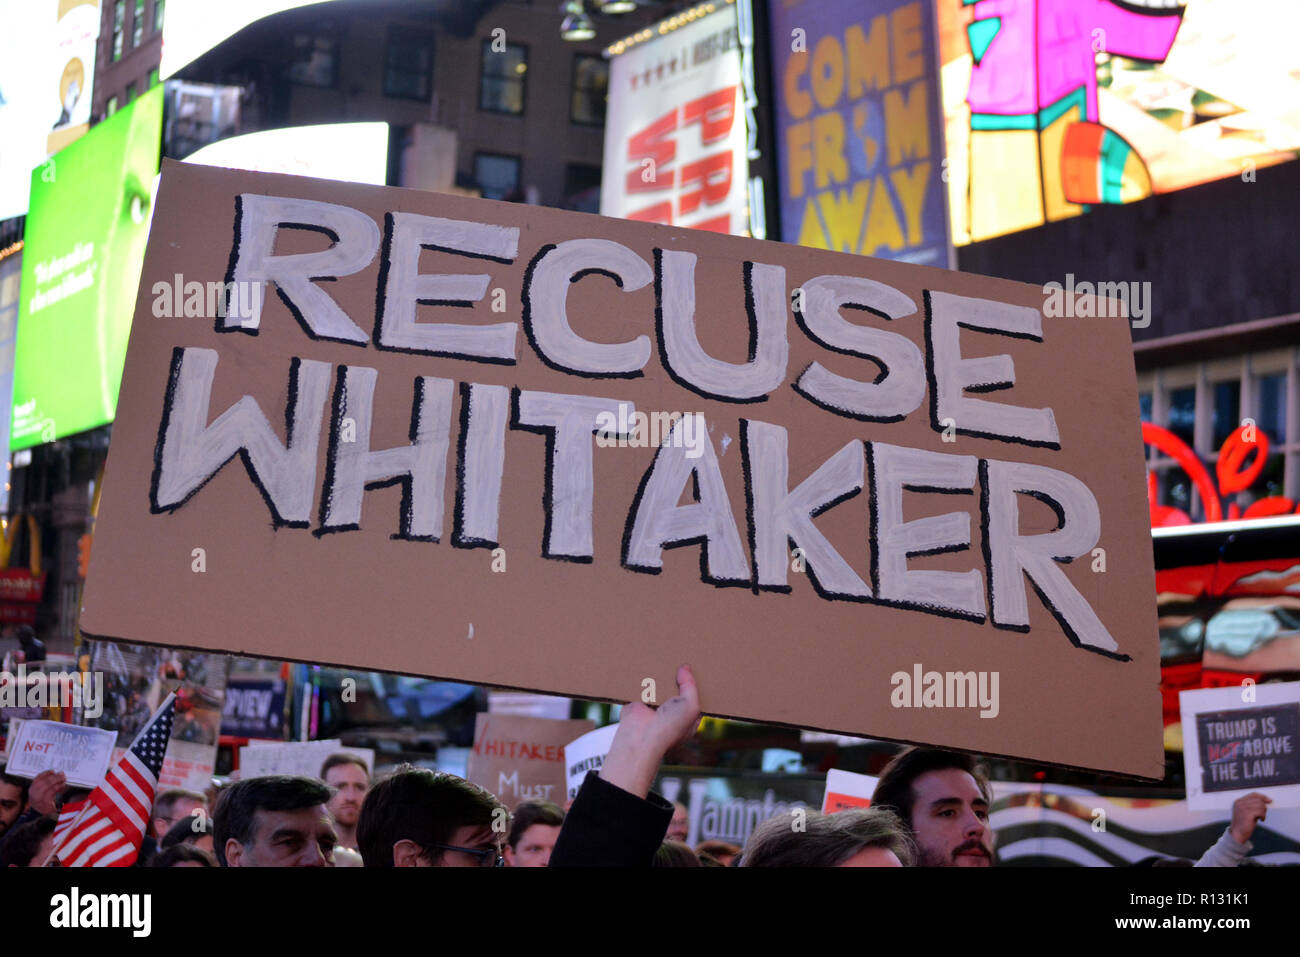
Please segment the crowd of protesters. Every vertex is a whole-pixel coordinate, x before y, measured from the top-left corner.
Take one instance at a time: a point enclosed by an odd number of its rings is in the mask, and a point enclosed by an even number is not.
[[[379,868],[427,866],[820,867],[991,866],[996,859],[995,834],[989,823],[991,786],[972,756],[932,748],[906,747],[882,770],[870,807],[825,814],[802,808],[767,819],[756,827],[743,848],[719,840],[688,847],[686,807],[667,802],[650,788],[666,752],[693,734],[700,717],[697,691],[689,667],[678,673],[679,694],[656,709],[636,701],[626,706],[602,770],[590,772],[567,810],[547,802],[523,802],[511,814],[493,794],[456,776],[404,765],[373,781],[365,761],[351,754],[330,755],[317,778],[278,775],[250,778],[224,787],[215,798],[195,791],[169,790],[157,794],[137,863],[149,867],[352,866]],[[0,765],[0,866],[42,866],[50,861],[60,806],[83,798],[87,791],[67,788],[63,774],[47,771],[32,780],[5,775]],[[1245,861],[1256,825],[1266,817],[1269,798],[1253,793],[1235,802],[1230,826],[1199,861],[1153,857],[1137,862],[1143,866],[1237,866]]]

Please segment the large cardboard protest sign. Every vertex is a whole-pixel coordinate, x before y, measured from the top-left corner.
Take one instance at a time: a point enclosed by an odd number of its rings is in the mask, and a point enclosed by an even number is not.
[[[708,713],[1158,777],[1163,773],[1153,568],[1129,329],[1121,319],[1045,318],[1040,288],[930,268],[665,226],[404,190],[167,164],[163,174],[128,354],[81,621],[86,633],[609,700],[662,700],[673,694],[676,666],[693,665]],[[1073,315],[1114,315],[1108,302],[1087,301]]]
[[[1238,798],[1255,791],[1269,796],[1278,807],[1300,807],[1300,682],[1269,683],[1257,686],[1248,680],[1243,686],[1185,691],[1179,695],[1184,744],[1184,764],[1188,806],[1194,809],[1227,808]]]
[[[474,741],[468,759],[467,779],[489,790],[512,809],[523,801],[547,801],[563,805],[565,799],[566,783],[564,750],[567,743],[594,730],[594,722],[587,720],[554,719],[512,715],[479,713],[476,718]]]

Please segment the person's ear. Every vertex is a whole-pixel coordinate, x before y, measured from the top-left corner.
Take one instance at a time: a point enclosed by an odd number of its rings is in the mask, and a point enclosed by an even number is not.
[[[506,866],[512,867],[516,866],[513,849],[507,844],[503,846],[502,853]]]
[[[425,859],[426,855],[423,849],[413,841],[408,839],[403,839],[396,842],[393,846],[393,866],[398,868],[429,866]]]
[[[228,867],[243,867],[244,848],[241,843],[237,840],[233,838],[228,838],[224,851]]]

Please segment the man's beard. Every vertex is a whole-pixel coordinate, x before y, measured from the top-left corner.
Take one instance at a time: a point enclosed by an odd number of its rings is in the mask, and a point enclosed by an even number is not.
[[[958,866],[958,857],[968,851],[979,848],[987,852],[987,848],[978,841],[967,841],[955,848],[944,850],[938,850],[919,846],[918,867],[951,867]],[[989,866],[994,862],[990,853],[986,859]]]

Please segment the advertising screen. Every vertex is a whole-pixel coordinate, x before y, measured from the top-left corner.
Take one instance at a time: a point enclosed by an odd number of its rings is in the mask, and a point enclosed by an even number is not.
[[[1185,5],[1087,0],[938,0],[950,205],[954,242],[960,245],[1081,214],[1094,205],[1125,203],[1231,176],[1252,182],[1258,168],[1295,158],[1300,147],[1300,53],[1293,40],[1300,27],[1300,6],[1292,0],[1197,0]]]
[[[31,171],[51,154],[86,132],[89,125],[96,42],[99,33],[100,7],[96,0],[61,0],[57,5],[49,1],[38,3],[10,3],[3,6],[4,29],[0,29],[0,220],[27,213]]]
[[[267,130],[223,139],[202,148],[187,157],[186,162],[259,172],[272,172],[378,185],[386,184],[389,124],[380,122],[359,122],[295,127]]]
[[[803,245],[937,266],[948,266],[949,253],[942,173],[943,146],[934,42],[933,4],[920,0],[775,0],[770,5],[775,110],[780,173],[781,239]]]
[[[167,0],[160,77],[166,79],[251,23],[278,12],[311,4],[312,0],[222,0],[214,3],[210,0]]]
[[[158,168],[162,115],[162,90],[159,86],[99,125],[31,173],[31,212],[26,221],[14,380],[12,448],[20,449],[102,425],[114,418],[122,368],[152,208],[152,193]]]
[[[747,138],[738,19],[735,6],[729,5],[710,14],[697,7],[612,46],[600,211],[602,215],[744,235],[749,235]]]

